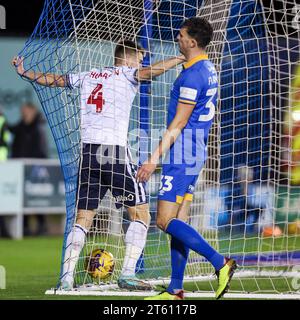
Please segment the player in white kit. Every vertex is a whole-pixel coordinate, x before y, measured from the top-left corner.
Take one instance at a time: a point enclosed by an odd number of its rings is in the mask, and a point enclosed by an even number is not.
[[[132,161],[127,145],[127,138],[130,114],[133,101],[138,91],[139,81],[150,80],[185,61],[183,56],[176,57],[155,63],[148,67],[141,67],[144,52],[142,48],[132,41],[128,40],[121,40],[116,47],[114,57],[114,66],[101,69],[95,69],[77,74],[58,75],[54,74],[46,74],[24,69],[22,57],[15,57],[12,62],[20,76],[44,86],[53,87],[67,87],[71,89],[79,88],[81,103],[81,130],[82,152],[78,183],[77,213],[75,225],[67,238],[61,285],[62,290],[71,290],[74,285],[74,271],[87,234],[90,229],[100,201],[109,188],[113,196],[117,207],[125,206],[132,220],[126,233],[125,238],[126,251],[122,270],[118,282],[120,288],[132,290],[152,290],[151,285],[135,276],[136,264],[143,251],[146,241],[147,233],[150,221],[149,206],[146,201],[146,194],[143,184],[137,182],[136,177],[137,166]]]

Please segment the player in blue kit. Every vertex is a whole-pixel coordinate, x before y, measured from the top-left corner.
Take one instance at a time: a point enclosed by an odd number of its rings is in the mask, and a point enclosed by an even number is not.
[[[187,62],[183,65],[183,69],[173,86],[168,111],[168,127],[158,147],[149,159],[139,168],[137,176],[140,182],[147,181],[155,169],[161,157],[165,155],[162,167],[161,183],[158,198],[157,226],[171,236],[171,258],[172,270],[171,281],[166,291],[156,296],[146,299],[161,300],[176,300],[183,299],[183,284],[184,272],[190,249],[205,257],[215,268],[218,279],[218,287],[215,298],[219,299],[228,290],[231,278],[237,265],[233,259],[225,258],[209,245],[198,232],[186,223],[190,206],[193,198],[193,193],[197,179],[207,157],[207,140],[214,116],[218,91],[218,77],[214,66],[208,59],[205,49],[212,39],[213,30],[209,22],[202,18],[194,17],[185,21],[177,37],[180,51],[185,57]]]

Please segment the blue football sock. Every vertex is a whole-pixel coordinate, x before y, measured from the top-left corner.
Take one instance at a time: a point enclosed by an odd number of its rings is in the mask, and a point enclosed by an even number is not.
[[[184,272],[188,257],[189,253],[189,248],[186,246],[180,241],[173,237],[171,237],[171,264],[172,270],[171,281],[167,289],[168,293],[175,293],[176,290],[181,289],[183,288],[183,284]]]
[[[169,224],[166,230],[167,233],[178,240],[184,243],[186,246],[199,254],[204,256],[214,267],[218,271],[223,267],[224,263],[224,257],[217,252],[214,248],[209,245],[206,241],[196,230],[186,223],[178,219],[173,219]]]

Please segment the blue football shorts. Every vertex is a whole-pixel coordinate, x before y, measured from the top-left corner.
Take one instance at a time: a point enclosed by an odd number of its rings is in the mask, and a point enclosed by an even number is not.
[[[196,183],[199,175],[186,175],[186,168],[184,165],[180,166],[175,166],[171,164],[161,166],[162,170],[161,181],[158,196],[158,200],[162,200],[176,203],[181,204],[183,200],[192,201]]]

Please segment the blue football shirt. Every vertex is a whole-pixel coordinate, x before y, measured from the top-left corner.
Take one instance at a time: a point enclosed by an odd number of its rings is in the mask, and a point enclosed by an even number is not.
[[[213,64],[208,59],[208,55],[200,55],[184,64],[182,71],[174,83],[171,93],[168,111],[168,127],[173,120],[176,114],[178,102],[186,105],[186,109],[195,106],[186,126],[182,131],[180,135],[170,149],[169,153],[164,160],[164,164],[168,164],[174,167],[188,168],[192,169],[184,174],[198,175],[207,157],[207,144],[209,132],[214,118],[218,92],[218,80],[217,73]]]

